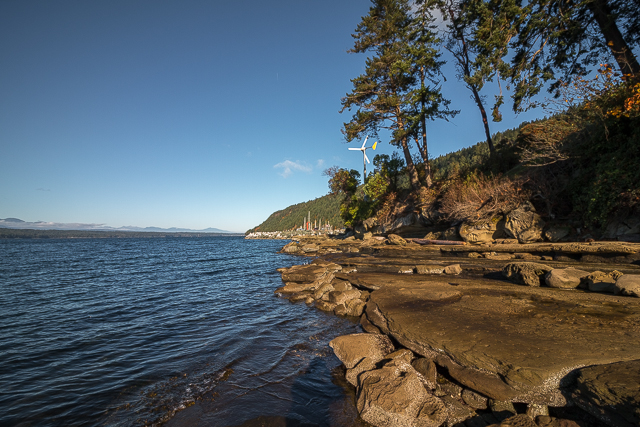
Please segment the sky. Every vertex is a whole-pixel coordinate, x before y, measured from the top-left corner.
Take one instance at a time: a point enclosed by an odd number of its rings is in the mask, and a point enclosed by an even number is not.
[[[210,227],[241,233],[259,224],[276,210],[325,195],[329,191],[323,170],[331,166],[362,170],[362,155],[346,148],[361,146],[361,142],[346,144],[340,130],[353,112],[339,113],[341,98],[353,88],[350,81],[364,71],[365,55],[346,52],[353,46],[352,32],[372,4],[367,0],[234,0],[123,0],[95,1],[4,0],[0,2],[0,218],[17,218],[27,221],[102,224],[113,227],[126,226],[203,229]],[[454,120],[429,122],[429,148],[433,158],[469,146],[485,138],[480,116],[467,88],[457,81],[452,64],[444,67],[443,92],[461,112]],[[515,116],[505,104],[503,122],[490,124],[493,133],[545,115],[539,109]],[[372,154],[392,154],[394,149],[383,139]]]

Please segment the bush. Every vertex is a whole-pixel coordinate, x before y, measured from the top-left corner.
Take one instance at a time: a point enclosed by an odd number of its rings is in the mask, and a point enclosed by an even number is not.
[[[514,209],[528,199],[528,193],[522,189],[522,183],[503,177],[486,177],[481,174],[474,174],[463,180],[459,179],[450,183],[443,196],[441,211],[452,221],[475,221],[492,217],[498,214],[505,214]]]

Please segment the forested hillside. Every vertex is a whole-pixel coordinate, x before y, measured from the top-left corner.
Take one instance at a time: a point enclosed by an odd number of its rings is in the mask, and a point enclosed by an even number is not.
[[[340,206],[341,198],[333,195],[327,195],[322,197],[309,201],[290,206],[284,209],[277,211],[272,214],[262,223],[258,226],[252,229],[247,231],[247,233],[258,231],[262,232],[281,231],[296,229],[302,226],[306,217],[311,213],[311,221],[322,221],[323,224],[327,223],[336,228],[341,228],[345,225],[340,217]]]

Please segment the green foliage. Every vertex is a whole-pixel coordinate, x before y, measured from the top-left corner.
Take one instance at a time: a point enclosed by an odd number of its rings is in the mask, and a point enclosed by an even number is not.
[[[339,196],[330,194],[307,202],[296,204],[275,212],[268,217],[262,224],[246,232],[248,233],[256,231],[267,232],[292,230],[302,226],[304,219],[311,211],[312,220],[322,220],[323,223],[327,222],[335,228],[342,228],[344,224],[340,216],[340,202],[341,200]]]
[[[360,176],[359,172],[353,169],[348,171],[348,170],[334,166],[324,171],[323,174],[329,177],[329,184],[330,194],[337,195],[350,195],[356,192]]]

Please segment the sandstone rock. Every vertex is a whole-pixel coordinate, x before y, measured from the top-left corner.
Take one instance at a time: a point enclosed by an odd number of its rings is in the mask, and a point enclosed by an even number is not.
[[[526,414],[530,417],[535,420],[539,416],[548,416],[549,414],[549,410],[547,405],[533,404],[529,404],[527,408]]]
[[[464,389],[461,395],[462,399],[467,405],[476,410],[482,410],[487,409],[488,405],[488,399],[485,397],[473,391],[468,389]]]
[[[331,284],[333,288],[333,290],[338,291],[348,291],[353,289],[352,285],[348,281],[339,279],[338,278],[334,278],[331,282]]]
[[[366,304],[362,299],[357,298],[351,300],[347,302],[346,306],[347,308],[346,315],[356,317],[362,316]]]
[[[346,374],[346,378],[348,382],[356,387],[359,387],[359,377],[361,373],[377,369],[376,362],[375,360],[368,357],[365,357],[351,369],[347,369]]]
[[[274,293],[297,293],[305,291],[310,291],[315,289],[315,283],[285,283],[285,286],[278,288]]]
[[[570,289],[575,289],[580,285],[581,279],[589,275],[589,272],[588,272],[571,267],[563,269],[554,269],[547,273],[544,277],[546,285],[553,288]]]
[[[545,223],[535,211],[535,208],[528,202],[507,214],[505,225],[505,230],[509,237],[518,239],[519,243],[531,243],[543,240],[542,233]]]
[[[502,427],[538,427],[533,419],[529,416],[525,414],[519,414],[508,418],[501,422],[499,426]]]
[[[402,217],[396,219],[391,223],[378,226],[376,230],[384,234],[389,234],[391,233],[401,235],[421,235],[425,233],[426,228],[421,218],[421,216],[415,213],[410,213]]]
[[[437,383],[437,372],[435,363],[431,359],[423,358],[419,358],[412,361],[412,366],[422,375],[425,380],[425,385],[428,389],[432,390],[436,389]]]
[[[536,422],[539,427],[582,427],[574,421],[565,419],[559,419],[554,417],[542,415],[537,417],[536,418]]]
[[[582,409],[596,417],[608,425],[614,427],[628,427],[640,425],[640,360],[593,366],[579,369],[575,385],[572,393],[574,402]]]
[[[292,241],[287,244],[282,248],[281,252],[285,253],[292,254],[300,252],[300,247],[297,242]]]
[[[494,240],[507,237],[505,230],[505,219],[501,216],[497,216],[487,220],[471,223],[464,223],[460,225],[459,232],[460,237],[466,242],[472,244],[483,244],[492,243]]]
[[[362,238],[364,240],[369,240],[373,239],[373,233],[371,232],[364,232]]]
[[[447,420],[447,425],[451,426],[458,425],[462,423],[466,424],[466,420],[472,419],[477,416],[476,412],[471,408],[463,404],[457,399],[448,395],[441,398],[446,408],[448,413]]]
[[[428,232],[423,238],[423,239],[428,240],[443,240],[443,233],[441,232]]]
[[[384,357],[386,358],[384,359],[396,360],[400,360],[404,362],[405,363],[411,364],[411,363],[414,358],[414,353],[407,349],[401,349],[393,352]]]
[[[582,279],[581,284],[592,292],[601,292],[614,293],[616,290],[616,282],[623,274],[615,270],[609,273],[605,273],[598,271],[588,275]]]
[[[458,231],[457,227],[450,227],[442,233],[442,238],[443,240],[456,241],[462,241],[462,239],[459,234]]]
[[[369,320],[364,312],[363,313],[360,319],[360,323],[362,327],[366,332],[374,334],[380,334],[382,333],[379,328],[372,324]]]
[[[462,387],[452,382],[441,376],[438,376],[436,384],[436,388],[442,390],[445,394],[450,396],[456,399],[461,399]]]
[[[419,378],[419,374],[408,364],[389,362],[382,368],[360,374],[360,388],[357,401],[357,408],[363,420],[376,426],[395,427],[413,426],[418,427],[439,427],[446,421],[448,414],[443,402],[427,392]]]
[[[444,268],[444,273],[448,275],[459,275],[462,271],[462,267],[458,264],[453,264],[455,265],[450,265]]]
[[[562,240],[567,238],[572,232],[572,228],[567,226],[559,226],[555,225],[550,227],[544,231],[544,236],[548,241],[553,242],[558,242]]]
[[[319,246],[315,244],[307,244],[309,245],[304,245],[301,249],[302,252],[305,253],[313,253],[318,251],[319,250]]]
[[[437,265],[417,265],[415,268],[416,273],[419,274],[442,274],[444,270],[445,269],[441,266]]]
[[[345,291],[329,291],[329,301],[337,305],[344,304],[353,299],[358,299],[360,295],[360,291],[355,289]]]
[[[360,333],[362,334],[356,334],[341,336],[334,339],[329,344],[340,361],[344,364],[347,369],[351,369],[363,359],[367,357],[376,363],[384,359],[386,355],[396,350],[388,337],[384,335]]]
[[[628,296],[640,297],[640,275],[626,274],[619,277],[616,281],[614,290],[614,294],[619,295],[619,294],[623,295]]]
[[[332,283],[325,283],[317,289],[315,291],[313,295],[314,299],[318,300],[322,299],[325,294],[334,290],[334,287],[330,284]]]
[[[397,235],[393,234],[389,234],[387,237],[388,240],[391,245],[405,246],[407,245],[407,241],[403,238]]]
[[[363,223],[363,225],[366,231],[370,231],[379,225],[377,219],[374,217],[373,217],[366,219]]]
[[[541,264],[529,262],[515,262],[506,265],[502,271],[503,275],[512,282],[528,286],[533,286],[537,287],[541,285],[541,281],[546,273],[550,272],[552,268],[548,266]]]
[[[331,303],[327,301],[319,300],[321,301],[316,301],[315,306],[317,308],[323,311],[330,312],[334,310],[336,306],[336,304]]]
[[[345,316],[347,313],[347,309],[345,304],[343,303],[339,304],[337,304],[333,311],[334,311],[334,314],[341,316]]]
[[[305,291],[304,292],[300,292],[292,294],[289,298],[290,301],[295,303],[296,302],[302,301],[306,300],[310,295],[311,297],[311,292]]]
[[[489,399],[488,404],[491,410],[493,415],[500,421],[505,420],[517,414],[517,412],[511,401],[504,401]]]

